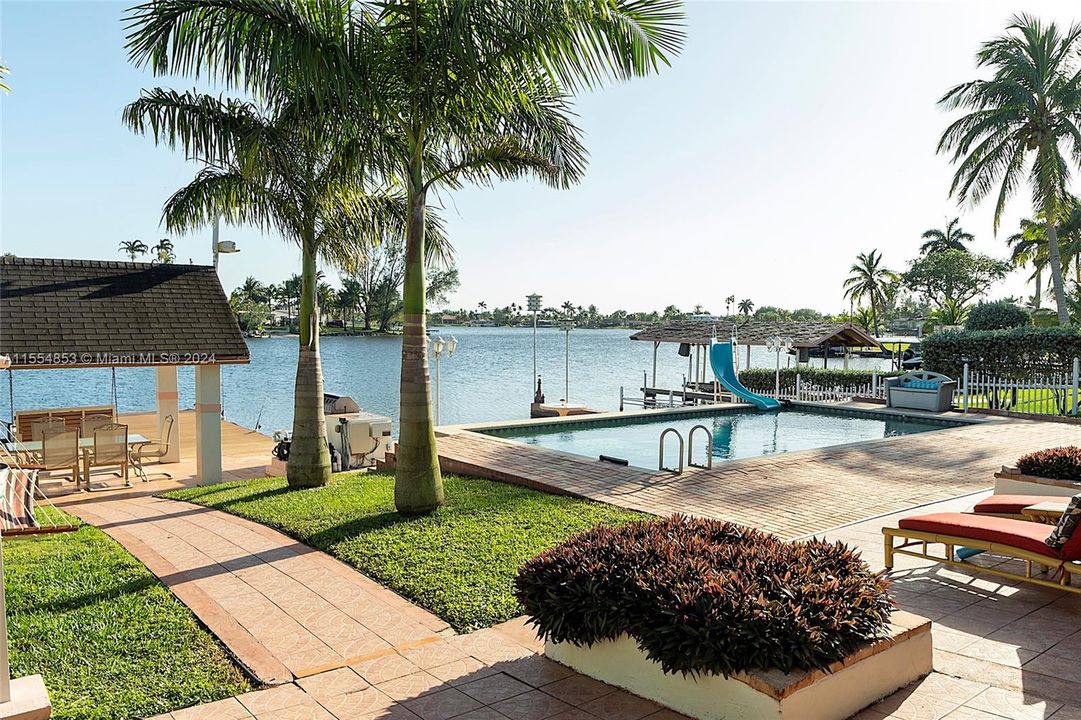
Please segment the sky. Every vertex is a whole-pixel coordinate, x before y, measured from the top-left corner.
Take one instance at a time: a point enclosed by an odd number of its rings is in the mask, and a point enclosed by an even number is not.
[[[978,76],[973,60],[980,43],[1000,33],[1012,13],[1023,11],[1065,23],[1081,18],[1076,2],[710,2],[688,1],[686,46],[660,74],[583,94],[575,104],[592,159],[582,184],[558,191],[529,180],[461,190],[439,197],[460,270],[461,288],[450,300],[450,307],[503,306],[540,292],[546,304],[596,305],[602,311],[660,309],[670,304],[721,311],[728,294],[763,304],[837,312],[847,308],[841,285],[857,253],[879,248],[889,269],[904,270],[919,249],[921,232],[959,214],[978,251],[1005,258],[1005,239],[1031,211],[1028,191],[1020,192],[1008,207],[997,238],[992,232],[992,206],[960,207],[948,196],[951,168],[947,157],[935,153],[938,137],[950,119],[935,103],[949,87]],[[134,135],[120,123],[123,107],[148,87],[191,88],[190,78],[158,77],[129,63],[124,48],[124,2],[0,2],[0,52],[13,92],[0,100],[0,250],[23,256],[118,259],[121,240],[173,237],[180,262],[210,263],[210,230],[175,237],[160,226],[161,203],[193,177],[197,167],[150,138]],[[229,226],[221,236],[236,241],[242,252],[221,258],[220,273],[227,292],[249,276],[275,283],[299,270],[299,251],[277,236]],[[993,298],[1031,294],[1023,271],[988,291]]]

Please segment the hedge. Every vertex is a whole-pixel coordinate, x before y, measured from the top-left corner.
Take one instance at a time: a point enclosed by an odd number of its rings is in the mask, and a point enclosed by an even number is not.
[[[824,388],[855,392],[868,388],[872,382],[872,370],[836,370],[802,366],[798,368],[781,368],[780,373],[780,383],[782,391],[795,392],[797,373],[804,387]],[[775,390],[776,370],[765,368],[749,368],[740,372],[739,377],[744,386],[755,392],[771,393]],[[893,372],[878,372],[879,379],[899,373]]]
[[[1014,303],[1006,300],[1002,300],[988,303],[982,302],[971,309],[965,322],[965,329],[971,331],[1007,329],[1032,325],[1032,319],[1026,311]]]
[[[729,675],[744,671],[778,669],[786,672],[828,667],[886,629],[894,606],[886,591],[888,581],[870,570],[856,552],[839,543],[818,540],[784,541],[773,535],[726,522],[676,517],[597,528],[572,538],[526,563],[516,578],[516,595],[542,636],[551,641],[587,645],[629,634],[646,654],[668,673]]]
[[[1017,467],[1023,474],[1053,479],[1075,481],[1081,481],[1081,448],[1074,446],[1066,446],[1043,450],[1027,454],[1018,459]]]
[[[1030,327],[1005,330],[983,331],[948,331],[932,334],[921,340],[923,368],[959,379],[963,374],[964,363],[968,362],[971,370],[987,372],[1009,379],[1020,379],[1030,376],[1035,372],[1070,372],[1074,357],[1081,357],[1081,332],[1075,327]]]

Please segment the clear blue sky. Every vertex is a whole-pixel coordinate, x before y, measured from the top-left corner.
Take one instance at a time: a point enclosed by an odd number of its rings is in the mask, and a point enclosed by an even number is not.
[[[1022,10],[1068,22],[1076,2],[913,2],[909,3],[689,3],[687,48],[661,75],[582,96],[578,108],[592,158],[585,182],[569,191],[554,191],[528,181],[464,190],[443,198],[450,234],[457,249],[462,285],[451,306],[505,305],[538,291],[553,305],[564,301],[633,310],[700,304],[717,311],[728,293],[766,304],[837,311],[845,306],[840,285],[857,251],[880,247],[890,268],[903,269],[920,244],[919,234],[960,212],[946,195],[951,169],[933,149],[947,118],[934,103],[949,86],[974,77],[973,56],[980,42],[998,33],[1011,13]],[[191,87],[185,78],[156,78],[126,62],[122,18],[125,2],[16,2],[0,1],[0,50],[14,93],[0,99],[1,182],[0,247],[17,255],[118,259],[117,243],[138,237],[150,245],[165,233],[159,226],[161,204],[197,169],[172,152],[122,127],[121,109],[146,86]],[[297,251],[279,238],[230,227],[223,236],[237,241],[243,252],[222,258],[222,280],[228,290],[249,275],[273,283],[297,271]],[[977,250],[1004,257],[1004,238],[1030,209],[1026,192],[1013,201],[999,238],[992,237],[990,207],[961,210],[963,226],[977,235]],[[175,238],[179,260],[209,263],[209,231]],[[1018,272],[991,296],[1029,292]]]

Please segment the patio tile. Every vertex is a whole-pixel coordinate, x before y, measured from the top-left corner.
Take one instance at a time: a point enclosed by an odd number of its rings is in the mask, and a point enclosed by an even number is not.
[[[943,716],[945,720],[1003,720],[1003,716],[990,713],[980,710],[963,706],[954,710],[947,715]],[[890,718],[895,717],[891,714]]]
[[[175,720],[244,720],[251,717],[251,713],[234,698],[229,698],[175,711],[170,715]]]
[[[1008,666],[1019,668],[1023,665],[1039,655],[1039,653],[1012,644],[989,639],[979,639],[955,651],[959,654]]]
[[[541,687],[574,674],[574,671],[541,655],[533,655],[522,659],[500,663],[495,666],[511,676],[534,687]]]
[[[1049,626],[1042,622],[1030,620],[1026,617],[1013,622],[988,635],[989,639],[1016,645],[1032,651],[1043,652],[1059,642],[1068,634],[1061,626]]]
[[[293,684],[285,684],[273,688],[251,692],[238,696],[237,700],[253,715],[258,716],[288,707],[310,703],[311,699],[297,686]]]
[[[454,688],[441,691],[405,702],[405,706],[424,720],[446,720],[482,707],[480,703]]]
[[[423,645],[415,648],[400,651],[401,655],[422,669],[428,669],[450,663],[467,657],[466,653],[454,645],[443,641]]]
[[[945,675],[936,672],[919,682],[890,696],[873,707],[877,711],[886,713],[889,717],[901,720],[940,720],[990,686]]]
[[[1023,669],[1028,672],[1035,672],[1060,678],[1081,685],[1081,665],[1074,659],[1051,655],[1045,653],[1025,663]]]
[[[330,697],[322,700],[321,704],[339,720],[348,720],[372,716],[388,711],[396,705],[394,700],[374,687],[369,687],[363,690]]]
[[[381,683],[376,686],[380,691],[396,700],[404,701],[442,690],[448,687],[443,681],[431,674],[423,671],[419,671]]]
[[[964,704],[970,708],[990,713],[1015,720],[1045,720],[1062,707],[1062,703],[1047,701],[1018,692],[992,687],[984,691]]]
[[[257,720],[336,720],[334,715],[329,712],[322,706],[313,702],[309,704],[293,706],[277,710],[257,716]]]
[[[615,690],[612,686],[583,675],[575,674],[568,677],[542,687],[543,691],[574,706],[581,707],[594,700]]]
[[[414,664],[396,653],[382,655],[366,660],[352,664],[351,667],[363,678],[369,683],[375,685],[416,672],[420,669]]]
[[[659,710],[660,706],[653,702],[621,690],[617,690],[600,697],[584,705],[582,709],[594,715],[611,720],[638,720]]]
[[[552,696],[538,690],[532,690],[526,693],[509,698],[494,705],[493,708],[513,720],[543,720],[571,709],[570,705]]]
[[[1067,705],[1060,709],[1055,714],[1051,716],[1051,720],[1081,720],[1081,707]]]
[[[454,686],[480,679],[497,673],[497,670],[471,657],[466,657],[447,664],[429,669],[428,672],[447,683]]]
[[[296,682],[302,689],[317,700],[366,689],[370,685],[350,668],[340,668],[301,679]]]
[[[662,708],[662,709],[647,716],[647,720],[690,720],[687,716],[667,708]]]
[[[505,716],[488,707],[482,707],[477,709],[469,711],[455,717],[455,720],[508,720]]]
[[[505,674],[501,673],[460,685],[459,689],[464,693],[486,705],[492,705],[500,701],[530,690],[530,686]]]

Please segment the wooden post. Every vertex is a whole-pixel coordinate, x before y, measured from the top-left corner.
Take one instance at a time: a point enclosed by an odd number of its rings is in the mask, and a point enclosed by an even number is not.
[[[657,388],[657,358],[659,345],[659,341],[654,341],[653,346],[652,380],[651,387]]]
[[[196,366],[195,380],[196,384],[196,440],[197,482],[201,485],[219,483],[222,479],[220,366],[215,364],[205,364]]]
[[[178,394],[177,371],[177,366],[160,366],[156,369],[156,395],[157,423],[159,438],[162,442],[169,442],[168,452],[159,460],[163,463],[176,463],[180,461],[180,424]],[[159,437],[164,425],[164,421],[167,416],[172,416],[173,422],[170,438]]]

